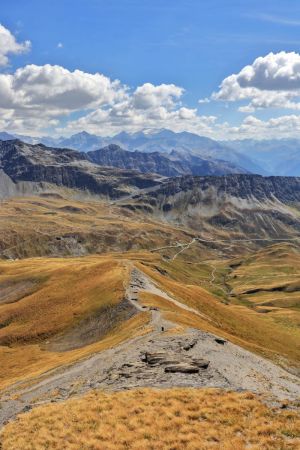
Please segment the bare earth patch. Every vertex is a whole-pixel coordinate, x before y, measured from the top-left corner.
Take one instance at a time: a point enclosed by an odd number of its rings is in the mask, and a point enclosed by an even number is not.
[[[33,281],[29,280],[19,281],[20,282],[12,281],[7,281],[0,284],[0,304],[6,304],[16,302],[26,296],[32,293],[37,283]]]

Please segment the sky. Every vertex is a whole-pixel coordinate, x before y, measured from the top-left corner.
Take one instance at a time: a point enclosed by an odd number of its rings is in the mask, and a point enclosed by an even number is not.
[[[38,0],[1,0],[0,19],[0,131],[32,135],[69,135],[83,131],[105,136],[116,134],[121,131],[134,132],[144,129],[168,128],[177,131],[188,131],[218,139],[271,138],[300,137],[300,2],[296,0],[247,0]]]

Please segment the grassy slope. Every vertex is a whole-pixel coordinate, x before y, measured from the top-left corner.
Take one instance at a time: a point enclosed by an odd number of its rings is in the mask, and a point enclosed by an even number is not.
[[[78,360],[89,356],[93,354],[116,346],[128,339],[144,333],[149,320],[149,313],[142,313],[120,324],[108,335],[103,339],[98,342],[88,345],[82,348],[66,352],[51,352],[43,350],[38,344],[31,344],[24,346],[0,347],[0,358],[2,363],[0,370],[0,389],[4,389],[16,382],[24,382],[41,375],[50,370],[73,363]]]
[[[185,242],[190,240],[190,234],[163,223],[159,224],[155,221],[103,202],[88,201],[84,202],[61,198],[53,198],[33,197],[31,198],[17,198],[8,200],[1,203],[0,214],[0,257],[22,258],[40,256],[55,256],[84,255],[90,253],[102,253],[108,251],[125,251],[140,248],[150,249],[170,244],[177,240]]]
[[[47,338],[64,330],[72,325],[77,320],[100,308],[120,302],[123,298],[124,291],[123,282],[128,276],[126,268],[113,259],[108,257],[95,258],[90,257],[83,259],[29,259],[22,261],[0,263],[0,283],[5,284],[18,285],[29,280],[34,283],[34,291],[17,301],[0,305],[0,343],[10,344],[16,342],[25,342]]]
[[[163,263],[163,268],[168,272],[163,276],[157,269],[159,262],[155,261],[144,263],[138,263],[139,267],[155,280],[166,292],[178,300],[197,310],[210,318],[210,321],[203,319],[188,312],[180,312],[172,305],[168,305],[167,317],[182,325],[192,326],[219,334],[244,347],[280,362],[283,357],[295,366],[299,367],[300,358],[299,329],[292,329],[268,316],[242,305],[225,304],[206,290],[201,287],[201,282],[196,280],[195,267],[194,265],[191,274],[189,278],[189,266],[183,261],[178,260],[175,267],[170,263]],[[158,299],[152,296],[153,303],[157,306]],[[166,302],[160,298],[161,305],[166,306]]]
[[[291,336],[295,336],[298,341],[295,348],[299,349],[300,335],[300,255],[298,247],[288,244],[277,244],[261,250],[241,261],[241,264],[233,270],[227,280],[232,290],[233,297],[237,302],[247,304],[250,308],[259,313],[267,315],[268,320],[276,325],[278,329],[284,328]]]
[[[22,415],[15,421],[7,425],[2,432],[2,450],[36,450],[53,449],[118,450],[129,448],[133,450],[169,449],[178,450],[196,450],[200,449],[239,450],[250,448],[254,450],[298,449],[300,444],[300,415],[291,411],[273,410],[264,405],[253,394],[225,392],[214,389],[193,390],[189,389],[155,390],[145,389],[106,394],[102,392],[93,392],[79,399],[74,399],[58,404],[52,404],[39,407],[28,413]]]
[[[100,314],[105,307],[117,305],[124,299],[124,285],[128,277],[128,270],[126,265],[114,258],[108,256],[100,257],[95,257],[60,259],[45,259],[39,258],[20,261],[0,263],[0,284],[12,286],[21,284],[29,280],[34,283],[33,292],[29,293],[13,302],[0,305],[0,343],[0,352],[2,364],[0,370],[0,387],[20,378],[42,372],[58,365],[68,363],[76,359],[116,344],[129,337],[140,329],[148,320],[147,313],[132,318],[125,324],[114,323],[111,331],[106,339],[79,349],[62,353],[50,352],[41,345],[53,336],[64,332],[73,327],[81,320],[92,315],[96,311]]]

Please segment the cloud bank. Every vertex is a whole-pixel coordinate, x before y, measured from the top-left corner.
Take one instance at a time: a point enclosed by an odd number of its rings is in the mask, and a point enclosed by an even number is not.
[[[42,66],[31,64],[19,68],[12,73],[0,72],[0,129],[12,132],[36,135],[47,133],[68,135],[83,130],[100,135],[112,135],[124,130],[130,132],[138,131],[144,128],[168,128],[174,131],[188,131],[220,139],[287,137],[300,137],[300,117],[296,113],[300,108],[300,56],[297,52],[281,52],[256,58],[253,63],[242,68],[239,73],[229,75],[221,83],[219,90],[209,97],[198,101],[199,109],[204,107],[206,103],[223,102],[230,103],[241,112],[249,114],[242,118],[239,124],[234,126],[215,115],[201,115],[197,107],[191,108],[184,104],[185,88],[172,84],[163,84],[157,85],[147,82],[134,88],[128,87],[119,80],[113,80],[101,73],[89,73],[79,70],[71,71],[59,65],[46,64]],[[9,30],[0,25],[0,65],[5,66],[9,63],[9,55],[24,53],[29,50],[31,45],[29,41],[19,43]],[[292,113],[262,121],[254,115],[255,111],[272,108],[289,109]]]

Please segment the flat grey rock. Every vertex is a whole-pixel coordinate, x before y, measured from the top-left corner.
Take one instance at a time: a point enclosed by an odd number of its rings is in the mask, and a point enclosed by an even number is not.
[[[191,364],[185,363],[180,363],[178,364],[166,366],[164,370],[165,370],[166,373],[182,373],[191,374],[198,373],[199,371],[199,367],[196,366]]]

